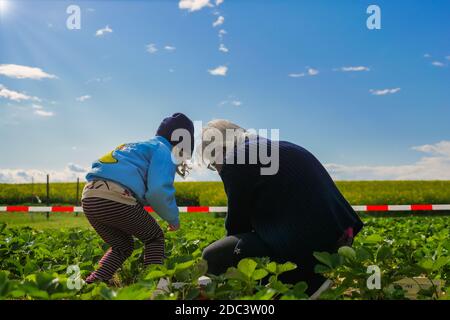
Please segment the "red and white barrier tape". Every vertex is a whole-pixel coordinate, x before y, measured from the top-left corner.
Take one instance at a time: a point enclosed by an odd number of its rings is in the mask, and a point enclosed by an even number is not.
[[[443,211],[450,210],[450,204],[414,204],[412,205],[358,205],[352,206],[355,211],[363,212],[384,211]],[[73,212],[83,212],[82,207],[76,206],[53,206],[49,207],[39,206],[0,206],[0,212]],[[219,212],[227,212],[227,207],[197,206],[189,206],[187,207],[179,207],[179,212],[193,213],[197,213],[201,212],[205,213],[212,212],[210,213]],[[152,207],[144,207],[149,212],[153,212]]]
[[[80,206],[50,206],[48,207],[44,206],[0,206],[0,212],[52,212],[56,213],[61,212],[83,212],[83,208]],[[227,207],[220,207],[198,206],[190,206],[188,207],[179,207],[179,211],[188,213],[199,212],[207,213],[210,212],[227,212]],[[155,211],[150,207],[145,207],[146,211],[151,212]]]

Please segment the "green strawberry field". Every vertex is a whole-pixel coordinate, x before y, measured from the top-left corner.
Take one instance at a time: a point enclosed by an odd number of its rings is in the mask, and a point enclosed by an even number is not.
[[[83,215],[61,214],[53,216],[47,221],[39,214],[31,215],[24,213],[0,213],[0,299],[169,299],[173,300],[196,299],[249,299],[253,300],[278,299],[308,299],[305,283],[300,282],[294,285],[285,284],[278,280],[279,275],[292,269],[303,267],[292,263],[278,264],[263,258],[241,260],[238,266],[219,276],[210,276],[211,282],[199,284],[198,278],[206,275],[207,267],[201,256],[203,248],[224,235],[224,219],[211,214],[197,213],[181,213],[181,230],[174,232],[166,232],[166,259],[164,265],[144,268],[142,264],[142,244],[136,240],[134,253],[125,263],[110,284],[84,284],[81,280],[93,271],[107,247],[90,227]],[[378,217],[362,215],[365,226],[356,239],[353,247],[342,247],[337,253],[315,252],[317,261],[316,272],[322,273],[333,282],[332,286],[320,295],[319,299],[450,299],[450,216],[417,215],[411,216]],[[417,193],[418,202],[428,202],[430,194],[436,193],[438,200],[432,203],[444,201],[448,195],[441,189],[431,190],[430,186]],[[203,195],[191,186],[184,185],[184,201],[188,204],[197,204]],[[364,200],[360,189],[380,187],[362,183],[352,190],[349,185],[341,184],[345,194]],[[402,190],[400,185],[399,192],[386,195],[399,202],[405,196],[404,204],[414,196],[406,187]],[[162,278],[168,282],[164,290],[156,289]],[[391,202],[382,196],[371,194],[376,201]],[[208,191],[219,186],[212,183]],[[60,203],[71,203],[61,197]],[[379,277],[373,281],[373,275],[378,272]],[[19,190],[23,186],[9,186]],[[412,184],[406,183],[415,192]],[[162,226],[166,228],[165,222],[160,221]],[[9,202],[2,198],[1,203]],[[5,198],[3,189],[0,193]]]
[[[163,267],[143,268],[141,264],[141,243],[136,242],[137,249],[119,272],[113,285],[99,284],[84,285],[80,290],[68,288],[67,283],[72,274],[66,272],[69,265],[78,265],[83,278],[93,270],[106,248],[95,232],[87,228],[80,228],[61,230],[36,230],[29,227],[9,227],[3,223],[0,228],[0,298],[5,299],[147,299],[152,298],[160,299],[306,299],[306,283],[299,283],[294,286],[281,283],[277,278],[279,274],[292,268],[302,268],[289,263],[278,265],[265,259],[243,259],[237,267],[218,277],[213,277],[211,283],[203,287],[198,285],[197,279],[206,273],[206,264],[201,259],[201,251],[206,246],[223,235],[223,219],[200,214],[190,214],[182,217],[182,231],[166,234],[166,245],[168,258]],[[416,296],[420,299],[449,299],[450,261],[450,217],[413,217],[409,218],[365,218],[366,227],[357,238],[353,249],[343,247],[337,254],[315,253],[318,260],[317,272],[321,272],[334,281],[333,287],[322,294],[321,299],[403,299],[407,293],[396,281],[406,278],[425,278],[433,284],[432,280],[439,280],[440,285],[425,286]],[[366,284],[368,276],[367,269],[369,265],[377,265],[381,271],[381,289],[368,289]],[[155,290],[158,282],[161,277],[169,279],[169,290],[156,295]],[[262,278],[269,278],[263,285]],[[181,287],[176,283],[184,283]]]

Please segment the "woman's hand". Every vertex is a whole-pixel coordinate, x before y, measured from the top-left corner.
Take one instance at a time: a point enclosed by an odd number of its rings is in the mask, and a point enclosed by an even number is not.
[[[179,230],[180,226],[179,224],[175,225],[169,224],[169,226],[168,230],[171,231],[175,231]]]

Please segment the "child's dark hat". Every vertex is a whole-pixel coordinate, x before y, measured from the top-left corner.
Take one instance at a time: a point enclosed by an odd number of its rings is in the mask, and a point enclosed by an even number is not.
[[[188,131],[190,135],[191,143],[191,155],[194,148],[194,126],[192,121],[187,116],[182,113],[174,113],[173,115],[164,119],[157,130],[156,135],[161,136],[165,138],[174,146],[182,141],[176,141],[172,140],[172,136],[173,132],[177,129],[184,129]]]

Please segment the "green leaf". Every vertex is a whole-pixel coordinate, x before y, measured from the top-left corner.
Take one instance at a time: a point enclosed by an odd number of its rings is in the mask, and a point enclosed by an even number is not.
[[[280,293],[284,293],[288,291],[289,289],[288,285],[285,284],[278,280],[277,280],[276,276],[271,276],[269,279],[269,287],[275,290]]]
[[[307,294],[304,292],[306,291],[308,287],[307,283],[302,281],[303,282],[297,282],[299,283],[295,284],[291,291],[294,296],[299,299],[304,299],[308,298]]]
[[[282,264],[277,264],[277,273],[278,275],[295,269],[297,268],[297,265],[291,262],[287,262]]]
[[[433,264],[434,264],[433,260],[429,259],[424,259],[420,261],[419,261],[418,265],[422,268],[428,271],[432,271],[433,269]]]
[[[193,300],[197,298],[200,294],[200,290],[197,288],[190,288],[188,292],[185,297],[186,300]]]
[[[377,250],[377,253],[376,257],[377,261],[382,261],[391,257],[392,253],[391,248],[387,246],[382,246]]]
[[[244,282],[248,280],[249,278],[249,277],[237,269],[233,267],[230,267],[224,275],[226,279],[232,279],[242,281]]]
[[[332,269],[326,266],[321,264],[317,264],[316,266],[315,264],[314,271],[315,273],[324,274],[322,273],[327,273],[331,271],[332,271]]]
[[[330,268],[333,268],[333,262],[331,256],[331,254],[327,252],[314,252],[313,254],[314,256],[317,260]]]
[[[450,265],[450,257],[446,257],[442,256],[443,257],[439,257],[433,264],[433,270],[436,271],[447,265]]]
[[[238,270],[249,278],[251,278],[251,277],[257,266],[257,264],[254,260],[247,258],[243,259],[238,263]]]
[[[14,290],[10,292],[9,293],[10,297],[15,298],[21,298],[25,296],[26,294],[26,292],[22,290]]]
[[[349,261],[353,261],[356,260],[356,253],[354,249],[350,247],[346,246],[345,246],[338,248],[338,254],[343,257]]]
[[[50,299],[53,300],[58,300],[72,298],[74,295],[75,297],[76,292],[59,292],[57,293],[51,294]]]
[[[53,275],[52,274],[44,273],[39,273],[35,275],[36,282],[37,284],[39,289],[43,290],[47,290],[52,286],[57,283],[58,283],[59,279]]]
[[[45,299],[49,299],[49,296],[47,292],[42,290],[35,289],[28,292],[28,295],[33,298]]]
[[[362,240],[364,243],[373,244],[379,243],[383,241],[385,239],[378,234],[373,234],[369,236]]]
[[[0,270],[0,286],[7,282],[8,282],[8,275],[11,273],[7,271]]]
[[[150,289],[140,286],[142,285],[136,284],[123,288],[122,288],[118,291],[116,296],[112,295],[115,300],[148,300],[151,296],[152,289],[151,291]]]
[[[107,300],[111,300],[115,298],[116,296],[116,292],[113,290],[105,286],[103,286],[102,288],[101,286],[100,293],[101,297],[102,297]]]
[[[185,269],[175,272],[175,277],[177,281],[184,282],[189,282],[192,280],[191,277],[191,273],[189,269]]]
[[[277,264],[275,262],[271,262],[266,265],[266,269],[271,273],[276,273],[277,271]]]
[[[191,260],[189,261],[177,264],[175,267],[175,269],[176,271],[188,269],[189,268],[193,265],[194,265],[195,261],[196,260]]]
[[[277,292],[274,290],[270,288],[264,288],[263,290],[259,291],[254,295],[251,298],[254,300],[271,300]]]
[[[151,280],[158,279],[165,276],[166,274],[166,273],[160,270],[154,270],[150,272],[144,277],[144,280]]]
[[[10,280],[9,282],[8,275],[9,273],[5,271],[0,271],[0,297],[6,296],[8,293],[10,285]]]
[[[357,260],[362,261],[370,260],[372,256],[368,250],[363,247],[360,247],[356,249],[356,256]]]
[[[262,269],[258,269],[256,270],[255,270],[252,276],[252,279],[257,281],[258,280],[262,279],[268,275],[269,274],[266,270]]]
[[[199,260],[192,269],[192,278],[195,280],[202,276],[206,274],[208,269],[207,261],[205,260]]]

